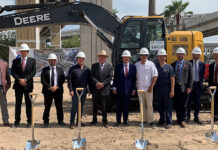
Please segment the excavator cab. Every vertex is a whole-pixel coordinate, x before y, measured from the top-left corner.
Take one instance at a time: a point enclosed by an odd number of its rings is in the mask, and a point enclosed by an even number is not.
[[[156,54],[158,49],[167,47],[166,46],[165,35],[166,35],[165,30],[164,18],[158,16],[148,17],[137,17],[131,16],[133,17],[125,17],[122,21],[122,22],[118,28],[118,32],[115,38],[113,50],[112,55],[112,61],[114,65],[122,61],[121,55],[124,50],[128,49],[131,53],[132,57],[131,58],[131,62],[134,63],[138,61],[140,59],[138,54],[141,48],[144,47],[148,48],[150,54],[149,59],[153,61],[157,61],[157,59]]]

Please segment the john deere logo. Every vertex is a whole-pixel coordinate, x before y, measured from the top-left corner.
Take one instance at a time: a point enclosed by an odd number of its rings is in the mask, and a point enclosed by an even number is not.
[[[45,13],[47,14],[37,15],[25,17],[14,17],[14,22],[15,26],[30,24],[34,23],[43,22],[51,20],[50,13]]]

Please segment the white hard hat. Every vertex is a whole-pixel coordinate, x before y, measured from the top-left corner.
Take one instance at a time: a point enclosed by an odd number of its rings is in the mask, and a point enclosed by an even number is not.
[[[56,54],[52,53],[50,55],[49,53],[48,60],[54,59],[57,60],[57,58]]]
[[[149,55],[148,49],[144,47],[140,49],[139,55]]]
[[[165,49],[159,49],[157,55],[158,56],[162,56],[167,55],[167,54]]]
[[[218,47],[217,47],[213,49],[213,54],[218,53]]]
[[[180,53],[185,54],[186,54],[185,49],[181,47],[177,49],[176,54]]]
[[[199,47],[195,47],[192,51],[192,54],[202,54],[201,49]]]
[[[76,58],[81,57],[81,58],[85,58],[85,53],[83,52],[78,52],[76,56]]]
[[[131,57],[131,54],[129,50],[124,50],[122,53],[121,57]]]
[[[29,46],[25,43],[21,44],[21,45],[19,49],[21,51],[29,51],[30,50]]]

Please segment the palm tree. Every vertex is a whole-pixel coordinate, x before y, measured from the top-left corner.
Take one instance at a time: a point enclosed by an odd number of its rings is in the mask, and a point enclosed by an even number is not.
[[[172,5],[167,5],[165,8],[163,13],[165,18],[166,18],[166,19],[168,22],[170,18],[174,18],[176,21],[176,29],[179,30],[180,20],[181,17],[184,12],[184,11],[189,4],[189,2],[182,3],[184,2],[181,0],[172,0]],[[187,12],[185,13],[187,14],[193,14],[193,12],[191,11]]]

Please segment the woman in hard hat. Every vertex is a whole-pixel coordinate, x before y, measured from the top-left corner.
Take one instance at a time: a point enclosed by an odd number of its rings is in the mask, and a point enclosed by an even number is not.
[[[155,87],[155,95],[157,102],[158,111],[160,115],[160,119],[159,120],[158,125],[164,125],[166,122],[166,129],[167,129],[171,128],[172,122],[172,99],[171,99],[174,95],[174,88],[175,84],[174,71],[172,66],[166,63],[166,57],[167,55],[165,50],[164,49],[160,49],[157,54],[159,62],[156,66],[158,71],[158,76]]]

